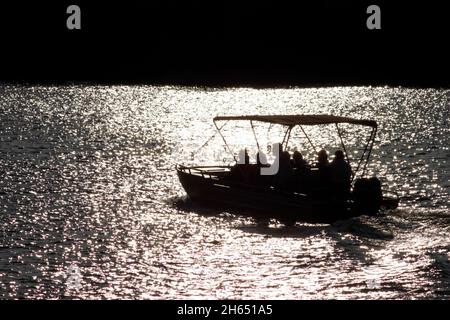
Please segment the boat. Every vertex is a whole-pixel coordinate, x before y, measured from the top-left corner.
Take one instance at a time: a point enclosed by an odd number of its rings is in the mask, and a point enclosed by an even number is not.
[[[380,181],[377,177],[367,177],[365,173],[373,147],[378,127],[376,121],[370,120],[322,114],[317,115],[303,114],[301,115],[261,115],[217,116],[213,119],[213,123],[235,161],[233,165],[186,166],[181,164],[176,164],[176,171],[180,182],[190,199],[197,202],[229,208],[239,208],[241,213],[258,217],[273,218],[290,225],[300,221],[314,223],[329,223],[362,215],[375,215],[384,210],[397,208],[399,201],[398,195],[394,192],[382,188]],[[249,170],[253,172],[262,168],[262,164],[241,163],[232,152],[222,132],[223,126],[219,128],[218,123],[224,121],[249,121],[259,150],[260,148],[254,128],[255,123],[260,122],[282,126],[284,137],[280,145],[285,150],[289,149],[289,142],[292,129],[298,126],[312,147],[316,150],[311,138],[302,127],[310,126],[335,125],[340,141],[340,145],[348,163],[351,163],[343,137],[340,125],[345,124],[365,127],[369,129],[369,136],[361,156],[355,159],[356,163],[351,168],[352,173],[349,192],[345,199],[333,196],[333,190],[325,194],[316,190],[296,190],[281,188],[274,183],[272,177],[266,177],[265,183],[236,178],[236,171],[243,170]],[[310,168],[309,173],[313,176],[318,174],[318,168]]]

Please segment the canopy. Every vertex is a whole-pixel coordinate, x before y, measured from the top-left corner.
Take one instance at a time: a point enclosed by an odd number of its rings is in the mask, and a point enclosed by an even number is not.
[[[355,119],[347,117],[336,116],[330,115],[321,114],[319,115],[254,115],[232,116],[218,116],[213,119],[214,121],[223,120],[241,120],[256,121],[265,122],[287,126],[291,127],[297,125],[318,125],[322,124],[343,123],[347,123],[359,125],[368,126],[375,128],[377,127],[376,121],[372,120]]]

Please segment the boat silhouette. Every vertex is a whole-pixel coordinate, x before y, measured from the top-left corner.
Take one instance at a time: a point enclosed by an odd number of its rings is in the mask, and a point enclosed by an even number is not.
[[[278,219],[286,224],[292,224],[299,221],[322,223],[330,223],[340,220],[363,215],[375,215],[382,210],[397,208],[399,200],[395,192],[382,189],[379,178],[365,176],[367,166],[373,147],[378,127],[376,121],[329,115],[245,115],[243,116],[216,116],[213,121],[227,148],[232,152],[217,123],[221,121],[250,121],[251,126],[259,149],[259,145],[254,128],[254,122],[261,122],[282,126],[285,130],[283,141],[279,144],[281,148],[287,149],[292,129],[298,126],[306,137],[308,142],[315,148],[310,138],[303,129],[303,126],[318,126],[332,124],[336,126],[337,131],[345,157],[350,164],[346,148],[339,125],[343,123],[370,128],[369,137],[361,155],[356,162],[356,167],[351,168],[351,178],[349,182],[349,191],[345,197],[339,196],[340,190],[325,188],[317,183],[321,171],[317,168],[309,168],[305,187],[300,189],[280,187],[276,182],[276,175],[263,175],[261,170],[267,169],[271,165],[259,163],[250,164],[247,159],[242,163],[233,155],[236,165],[206,166],[192,166],[176,165],[176,170],[180,181],[190,200],[222,206],[241,208],[246,209],[241,211],[253,216],[272,217]]]

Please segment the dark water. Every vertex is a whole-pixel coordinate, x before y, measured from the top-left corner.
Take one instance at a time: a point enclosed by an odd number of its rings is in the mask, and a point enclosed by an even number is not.
[[[450,297],[449,128],[450,90],[354,87],[350,88],[257,90],[249,89],[206,90],[201,88],[134,86],[88,86],[42,87],[0,86],[0,298],[121,298],[144,299],[179,298],[370,299],[375,298],[414,299],[419,298],[446,299]],[[175,162],[192,162],[192,152],[198,163],[229,161],[217,136],[204,148],[198,149],[215,132],[211,120],[215,115],[252,114],[324,113],[375,119],[380,125],[369,173],[380,176],[384,185],[402,196],[400,208],[377,217],[362,217],[327,225],[298,224],[287,228],[273,220],[268,227],[233,212],[204,208],[186,200],[173,168]],[[235,148],[254,142],[246,123],[235,128],[229,126],[228,137]],[[350,151],[355,159],[358,153],[356,145],[364,142],[361,128],[344,127]],[[332,150],[334,140],[326,141],[333,128],[308,129],[319,144]],[[265,128],[257,128],[265,140]],[[272,127],[272,134],[281,134]],[[311,160],[312,153],[304,149]]]

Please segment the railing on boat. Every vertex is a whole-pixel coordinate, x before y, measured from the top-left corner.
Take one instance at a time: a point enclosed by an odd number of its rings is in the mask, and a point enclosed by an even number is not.
[[[215,178],[221,175],[221,173],[227,173],[228,171],[224,169],[230,169],[231,167],[232,166],[223,165],[219,165],[213,166],[215,165],[201,166],[194,166],[188,167],[181,165],[176,165],[176,169],[182,171],[187,172],[190,174],[200,174],[205,179],[205,175],[211,179]],[[213,171],[203,170],[206,169],[215,169],[213,168],[222,169],[221,171]]]
[[[202,176],[202,178],[206,179],[208,178],[212,180],[218,181],[220,176],[224,175],[230,171],[224,170],[219,172],[217,171],[213,171],[201,170],[204,169],[212,169],[216,168],[221,169],[229,169],[233,166],[222,165],[212,166],[214,165],[206,166],[197,166],[189,167],[181,165],[176,165],[176,169],[190,174],[197,174]],[[294,192],[283,190],[278,190],[273,186],[260,186],[243,182],[233,181],[227,181],[227,185],[230,186],[250,188],[255,190],[268,191],[275,191],[279,194],[286,194],[298,196],[302,197],[306,197],[307,195],[303,193],[298,192]]]

